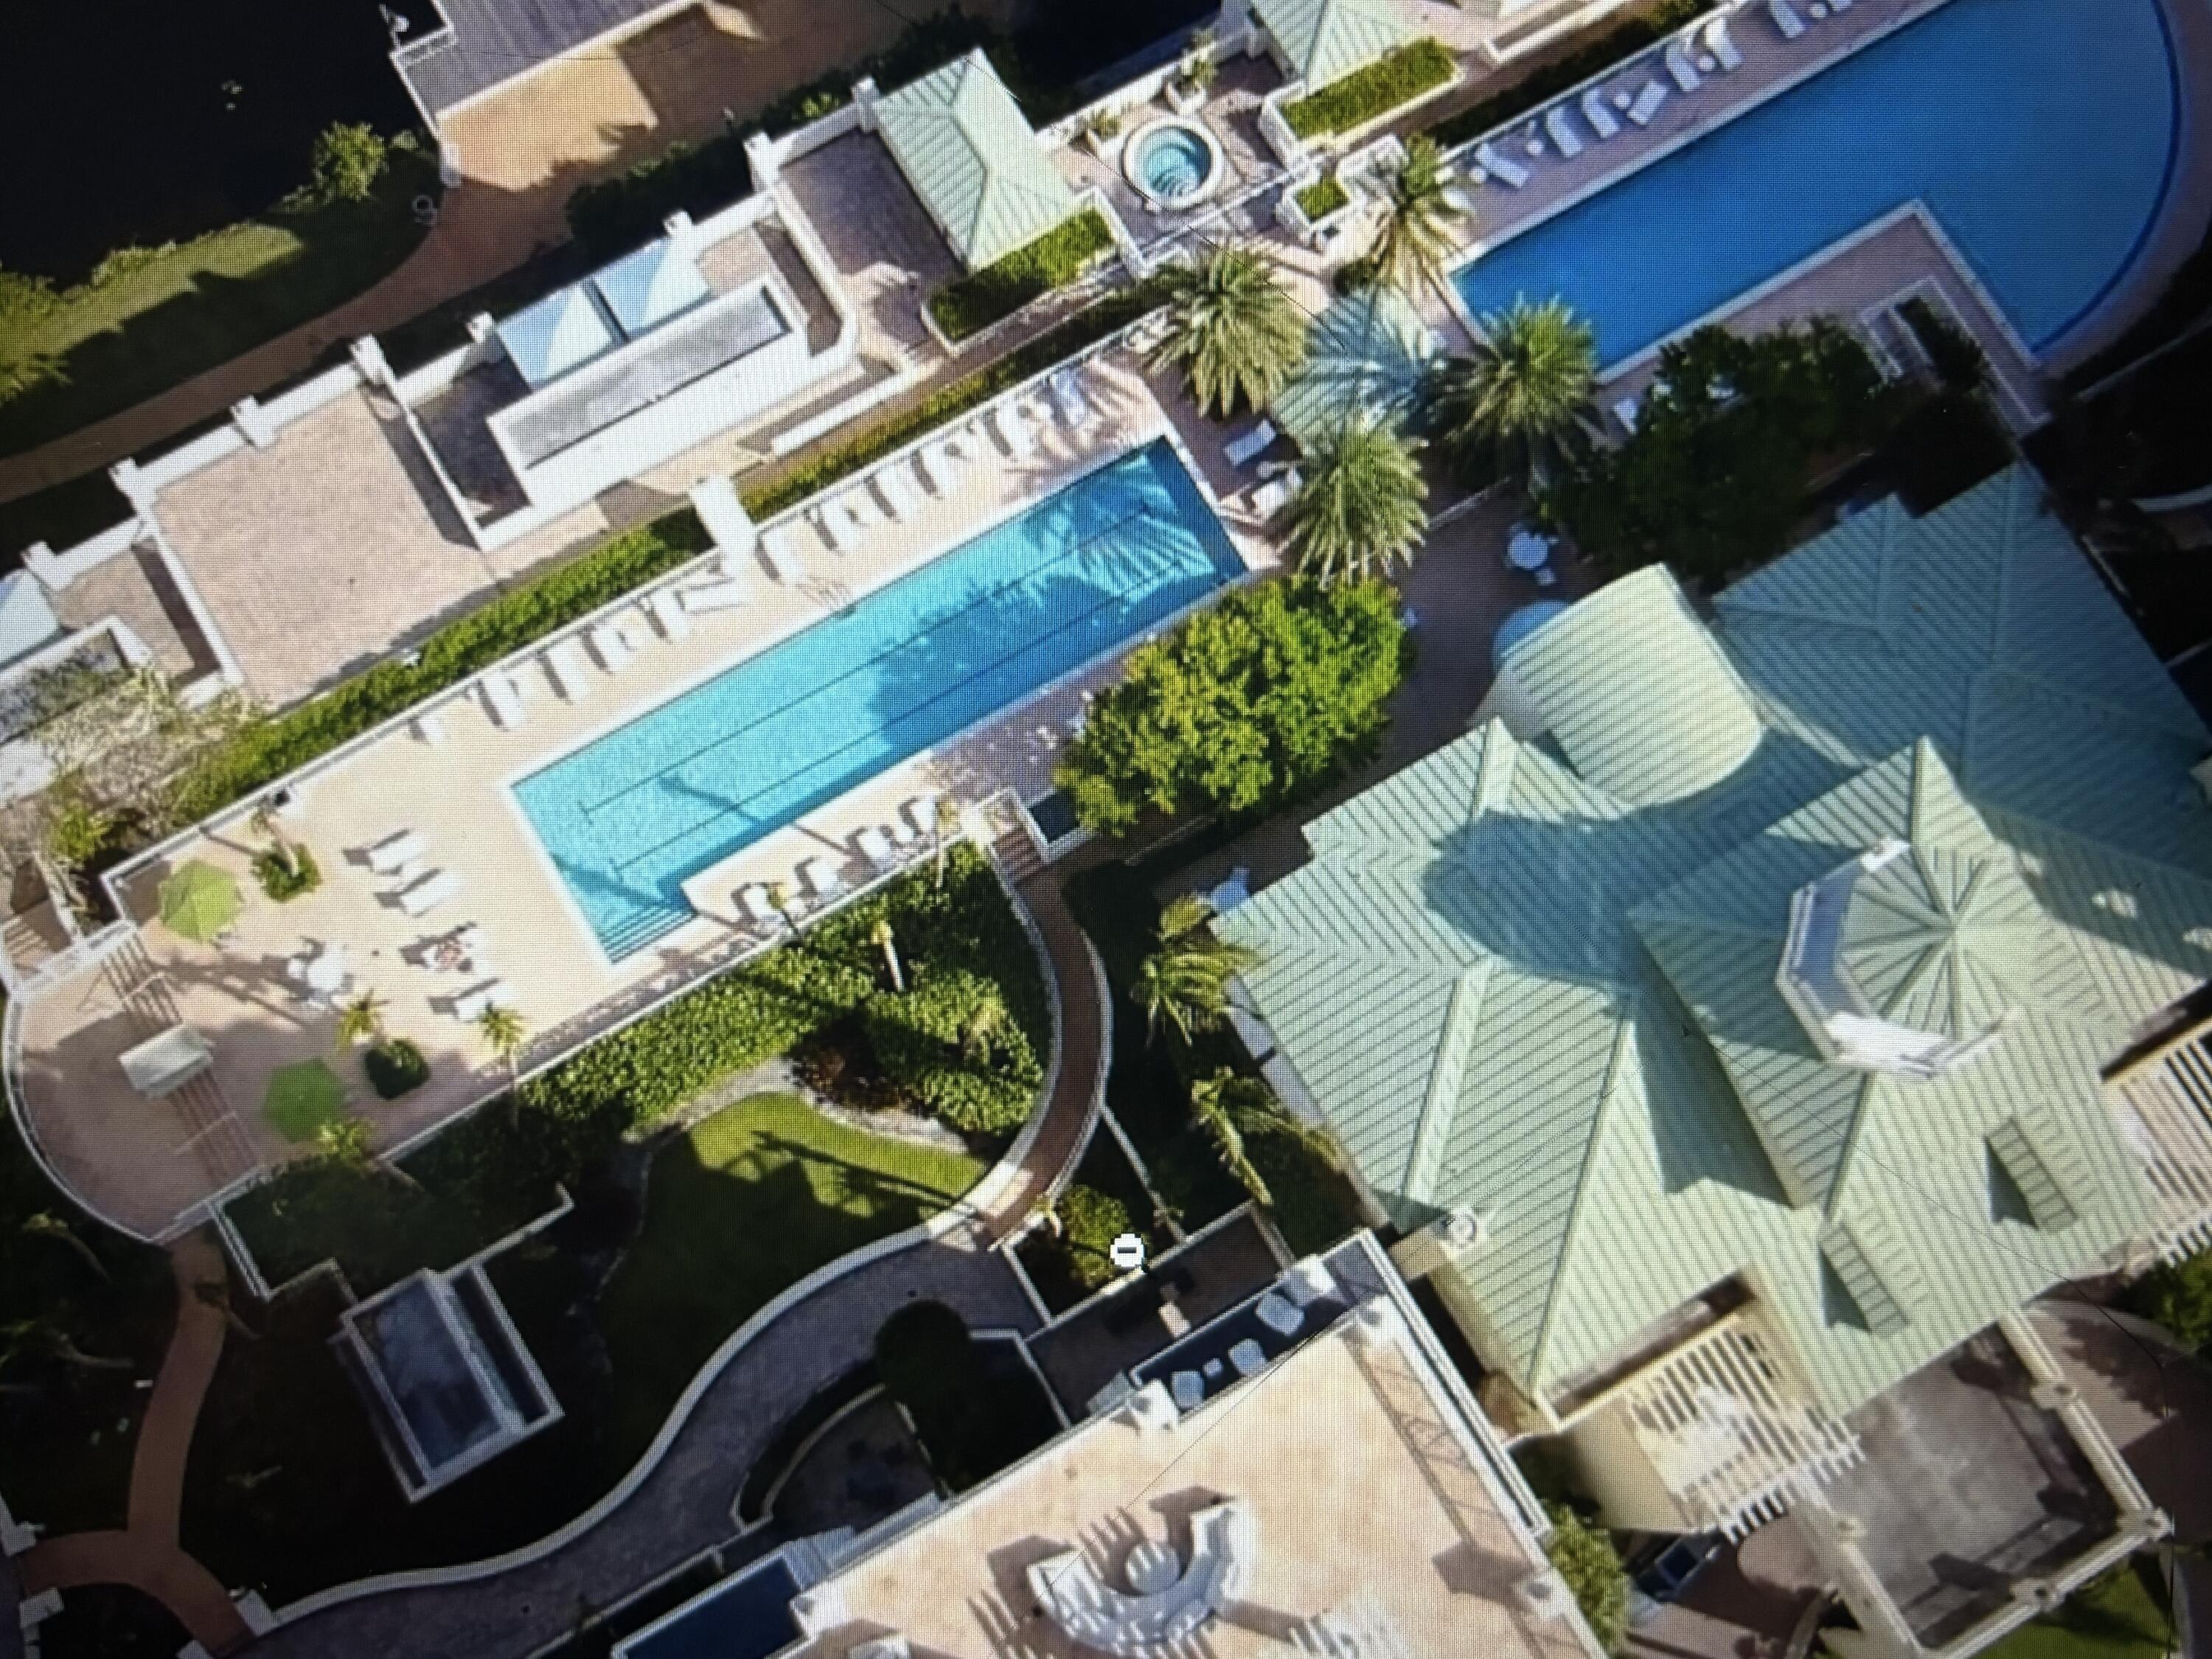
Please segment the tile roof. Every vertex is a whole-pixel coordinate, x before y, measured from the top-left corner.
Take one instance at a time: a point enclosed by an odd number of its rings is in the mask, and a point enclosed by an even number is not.
[[[1414,38],[1414,31],[1393,0],[1253,0],[1252,10],[1287,58],[1294,74],[1316,90],[1357,70]]]
[[[878,100],[877,113],[880,133],[905,175],[969,270],[979,270],[1046,234],[1077,211],[1076,197],[1039,143],[1016,101],[980,48]]]
[[[1659,572],[1613,583],[1507,658],[1524,736],[1494,720],[1310,824],[1312,862],[1223,918],[1222,930],[1262,952],[1247,981],[1276,1036],[1377,1195],[1408,1226],[1463,1204],[1486,1213],[1486,1239],[1455,1266],[1483,1357],[1542,1394],[1613,1358],[1636,1334],[1718,1280],[1744,1275],[1834,1411],[1846,1411],[2148,1224],[2148,1197],[2100,1089],[2099,1071],[2138,1021],[2212,975],[2212,819],[2186,776],[2208,734],[2019,469],[1917,521],[1888,501],[1722,593],[1706,630]],[[1918,1018],[2007,1017],[1986,1054],[1927,1082],[1827,1063],[1775,982],[1796,890],[1890,838],[1915,850],[1881,898],[1926,912],[1910,945],[1864,922],[1857,949],[1887,1001]]]

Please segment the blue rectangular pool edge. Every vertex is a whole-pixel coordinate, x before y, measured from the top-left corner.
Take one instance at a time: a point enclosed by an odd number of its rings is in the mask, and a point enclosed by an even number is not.
[[[1109,463],[927,564],[519,780],[512,788],[534,832],[608,957],[619,959],[689,920],[684,881],[882,771],[942,742],[1158,625],[1238,577],[1244,568],[1227,533],[1165,438]]]

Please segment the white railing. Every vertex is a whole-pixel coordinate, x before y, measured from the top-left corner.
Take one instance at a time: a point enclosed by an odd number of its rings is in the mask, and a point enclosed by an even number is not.
[[[2151,1063],[2131,1070],[2112,1085],[2123,1132],[2159,1202],[2159,1228],[2152,1243],[2160,1259],[2172,1261],[2212,1245],[2212,1033],[2200,1032],[2173,1046]]]

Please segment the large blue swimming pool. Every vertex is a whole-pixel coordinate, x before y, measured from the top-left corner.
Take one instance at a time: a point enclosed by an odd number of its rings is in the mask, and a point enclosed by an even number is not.
[[[958,549],[525,778],[514,787],[532,827],[610,957],[638,950],[691,915],[680,888],[689,877],[897,762],[934,744],[1164,619],[1231,580],[1243,568],[1224,529],[1164,440],[1109,464]]]
[[[2091,309],[2130,263],[2165,194],[2178,142],[2178,74],[2160,0],[1955,0],[1938,11],[1462,268],[1454,281],[1476,314],[1559,294],[1594,322],[1601,362],[1622,360],[1907,202],[1923,200],[2029,344],[2041,350]],[[1761,5],[1736,20],[1739,36],[1772,27]],[[1812,24],[1798,49],[1816,47],[1822,25]],[[1594,143],[1579,166],[1603,155]]]

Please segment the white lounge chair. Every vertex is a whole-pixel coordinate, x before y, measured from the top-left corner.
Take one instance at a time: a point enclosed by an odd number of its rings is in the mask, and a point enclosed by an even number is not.
[[[953,462],[942,440],[925,443],[915,453],[915,465],[925,488],[932,494],[941,497],[946,494],[952,474]]]
[[[1242,434],[1224,445],[1224,457],[1232,467],[1240,469],[1249,465],[1275,442],[1279,434],[1272,422],[1263,419]]]
[[[919,508],[920,502],[913,486],[908,480],[905,462],[899,462],[880,469],[872,477],[873,487],[892,520],[903,521]]]
[[[1669,42],[1663,53],[1663,62],[1677,88],[1685,93],[1696,91],[1701,84],[1700,74],[1691,60],[1684,41],[1679,38]]]
[[[1184,1413],[1194,1410],[1204,1403],[1206,1390],[1204,1379],[1200,1372],[1194,1370],[1176,1370],[1170,1377],[1170,1392],[1178,1409]]]
[[[1264,1369],[1267,1362],[1265,1351],[1256,1340],[1247,1338],[1232,1346],[1228,1352],[1229,1361],[1241,1376],[1248,1377]]]
[[[855,844],[861,854],[877,872],[886,872],[895,867],[898,860],[890,840],[883,829],[873,825],[860,829],[855,837]]]
[[[1280,1282],[1282,1294],[1294,1305],[1303,1310],[1335,1293],[1337,1285],[1325,1262],[1317,1257],[1310,1256],[1302,1259],[1287,1270]]]
[[[461,878],[452,871],[436,871],[425,875],[401,890],[398,898],[399,908],[409,918],[420,918],[458,894],[463,886]]]
[[[1647,82],[1639,91],[1626,113],[1629,120],[1639,128],[1648,125],[1669,96],[1668,88],[1656,78]]]
[[[1599,88],[1592,88],[1583,93],[1581,107],[1585,119],[1601,141],[1610,139],[1617,135],[1620,130],[1620,123]]]
[[[562,640],[546,651],[541,659],[554,689],[563,700],[574,704],[588,698],[591,690],[580,647],[574,638]]]
[[[921,839],[933,839],[936,832],[939,808],[939,798],[932,793],[910,799],[902,808],[905,818]]]
[[[1026,413],[1017,403],[1006,403],[998,406],[992,411],[990,419],[997,432],[1000,441],[1012,459],[1019,461],[1026,459],[1035,453],[1036,438]]]
[[[672,590],[663,588],[653,592],[647,601],[647,609],[657,629],[666,641],[676,641],[689,636],[690,623],[679,595]]]
[[[428,746],[441,746],[446,742],[447,735],[442,716],[434,709],[417,716],[411,723],[411,730],[417,739]]]
[[[771,901],[767,888],[758,884],[750,884],[738,890],[736,896],[738,905],[749,919],[758,923],[772,926],[781,925],[784,920],[782,914]]]
[[[592,652],[605,672],[611,674],[619,673],[632,659],[634,653],[629,642],[617,628],[611,625],[603,625],[592,629],[589,636],[589,643]]]
[[[1565,105],[1554,105],[1547,110],[1544,118],[1545,131],[1562,159],[1573,159],[1581,154],[1583,147],[1580,138],[1572,127],[1571,116]]]
[[[1520,189],[1527,184],[1531,174],[1527,167],[1497,150],[1494,145],[1486,142],[1475,151],[1475,159],[1489,176],[1513,189]]]
[[[374,873],[382,876],[392,875],[409,861],[424,855],[428,848],[427,840],[420,832],[407,829],[386,837],[370,847],[367,854],[368,866]]]
[[[840,553],[850,550],[857,543],[849,516],[841,503],[831,503],[813,509],[810,516],[828,545]]]
[[[1255,1306],[1255,1314],[1263,1326],[1280,1335],[1287,1337],[1295,1334],[1304,1323],[1304,1315],[1301,1310],[1279,1292],[1270,1290],[1261,1296]]]
[[[1079,435],[1091,430],[1103,418],[1085,395],[1078,369],[1071,366],[1061,369],[1047,378],[1047,391],[1060,419],[1073,431]]]
[[[1743,62],[1742,55],[1729,36],[1727,17],[1717,15],[1705,25],[1701,36],[1705,50],[1712,55],[1724,74],[1741,69]]]
[[[693,614],[702,614],[744,606],[748,601],[747,586],[741,581],[726,579],[688,587],[681,592],[681,603],[684,610]]]
[[[504,671],[486,674],[479,683],[478,689],[489,715],[495,726],[503,730],[516,730],[524,724],[526,717],[520,692],[512,677]]]
[[[1804,33],[1806,26],[1790,0],[1768,0],[1768,9],[1774,25],[1785,40],[1795,41]]]
[[[489,1007],[511,1006],[512,990],[503,980],[494,979],[459,995],[453,1002],[453,1012],[456,1018],[465,1022],[472,1022],[479,1018]]]
[[[1270,520],[1287,507],[1296,495],[1302,483],[1301,474],[1292,467],[1255,487],[1249,497],[1249,509],[1255,518],[1263,521]]]
[[[846,884],[842,875],[823,858],[811,858],[801,862],[797,872],[800,884],[809,895],[817,900],[829,900],[845,890]]]

